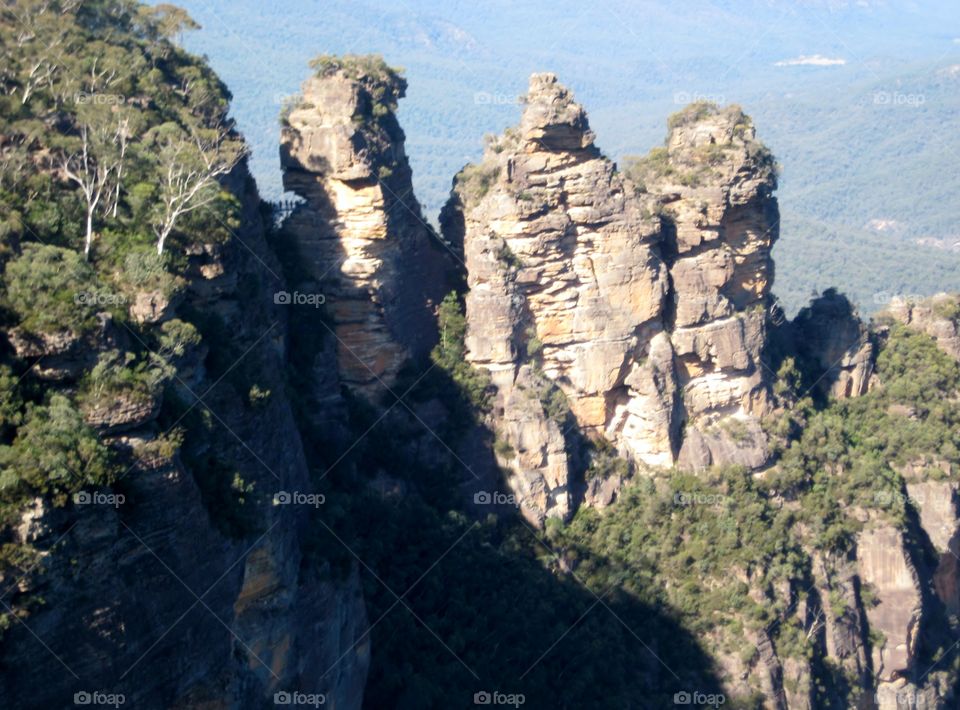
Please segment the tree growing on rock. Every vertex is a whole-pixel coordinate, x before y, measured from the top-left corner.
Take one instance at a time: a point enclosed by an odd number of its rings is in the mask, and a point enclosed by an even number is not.
[[[128,146],[132,137],[130,119],[122,112],[115,112],[104,106],[93,106],[79,114],[79,138],[72,146],[63,150],[61,157],[61,167],[64,175],[79,188],[84,200],[86,217],[85,226],[84,255],[88,259],[94,235],[94,216],[99,208],[119,199],[123,166]]]
[[[240,141],[232,140],[229,131],[222,124],[210,129],[198,129],[188,135],[178,130],[161,132],[158,157],[160,168],[160,206],[153,227],[157,240],[157,253],[162,255],[168,238],[181,218],[188,213],[208,206],[216,200],[220,190],[219,178],[230,173],[246,154],[246,148]]]

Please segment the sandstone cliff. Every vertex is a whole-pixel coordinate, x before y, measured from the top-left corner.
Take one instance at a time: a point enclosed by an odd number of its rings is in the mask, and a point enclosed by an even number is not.
[[[243,226],[228,244],[195,250],[189,258],[189,277],[177,308],[167,308],[158,329],[176,317],[221,324],[216,340],[189,343],[179,354],[171,387],[185,403],[180,417],[168,418],[175,395],[170,391],[162,424],[155,401],[138,407],[120,397],[106,408],[90,410],[86,416],[129,467],[111,492],[124,498],[117,504],[98,504],[89,495],[60,508],[39,497],[14,528],[14,543],[37,550],[37,563],[3,581],[5,605],[29,618],[4,630],[3,662],[20,670],[0,675],[0,705],[11,708],[67,707],[77,692],[123,693],[127,708],[251,708],[272,702],[275,692],[324,693],[328,706],[360,708],[369,657],[366,615],[357,572],[334,574],[319,560],[306,560],[304,507],[272,504],[275,492],[312,490],[299,432],[284,390],[286,323],[283,308],[273,303],[273,293],[282,288],[276,261],[266,244],[256,190],[242,165],[227,185],[243,204]],[[129,327],[101,320],[97,344],[86,344],[86,359],[94,361],[105,349],[138,344],[143,336]],[[57,356],[56,365],[30,375],[58,385],[75,386],[79,371]],[[213,346],[233,353],[231,373],[245,373],[240,381],[209,370],[204,357]],[[255,409],[245,401],[251,378],[269,397]],[[64,350],[57,342],[51,344],[53,354]],[[131,293],[128,302],[143,302]]]
[[[960,360],[960,296],[943,293],[926,299],[918,300],[895,297],[882,315],[886,315],[907,326],[925,333],[935,338],[940,348],[953,357]]]
[[[286,221],[284,227],[294,238],[317,292],[323,295],[337,340],[337,360],[343,382],[371,394],[390,384],[406,358],[422,358],[436,342],[435,307],[446,291],[447,254],[426,222],[412,190],[410,165],[404,152],[404,135],[393,112],[406,89],[405,80],[381,62],[358,66],[365,59],[319,59],[315,64],[316,74],[303,83],[301,100],[288,111],[281,137],[281,158],[285,187],[305,200]]]
[[[770,409],[762,361],[772,267],[769,252],[778,232],[773,164],[741,111],[698,106],[678,117],[665,146],[623,174],[597,150],[584,110],[551,73],[532,76],[520,126],[487,143],[482,164],[467,166],[457,177],[445,221],[448,241],[463,244],[467,274],[468,359],[491,374],[507,426],[498,427],[515,454],[503,457],[529,517],[541,523],[545,515],[566,516],[580,494],[577,464],[562,418],[548,416],[553,389],[559,390],[578,430],[595,439],[605,438],[639,466],[668,467],[678,462],[693,468],[734,462],[757,468],[768,458],[758,418]]]

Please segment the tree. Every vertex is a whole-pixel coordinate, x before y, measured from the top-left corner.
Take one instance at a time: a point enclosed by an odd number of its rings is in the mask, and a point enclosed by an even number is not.
[[[178,130],[171,136],[169,130],[164,130],[159,152],[160,174],[160,208],[153,228],[157,238],[157,253],[162,254],[167,240],[180,218],[189,213],[209,205],[217,198],[219,191],[219,178],[231,172],[246,154],[246,147],[239,141],[231,139],[230,133],[222,124],[210,129],[196,129],[189,136]]]
[[[15,3],[5,3],[0,15],[0,45],[4,68],[0,70],[5,90],[12,95],[20,91],[21,104],[25,105],[33,94],[52,85],[65,57],[70,55],[66,46],[69,25],[62,16],[73,12],[79,3],[75,0],[56,2],[52,0],[27,0]]]
[[[28,407],[25,424],[19,428],[13,445],[0,447],[0,488],[11,488],[23,485],[38,493],[54,495],[57,502],[62,504],[68,495],[88,485],[100,486],[109,484],[116,476],[117,470],[112,460],[112,454],[98,439],[95,433],[83,420],[81,413],[69,398],[61,394],[53,394],[47,405],[32,405]]]
[[[94,325],[93,309],[85,295],[96,291],[97,283],[94,270],[76,251],[51,245],[26,243],[20,256],[7,262],[3,277],[6,288],[6,304],[20,319],[20,325],[28,332],[36,334],[61,332],[67,330],[79,335]]]
[[[124,160],[130,139],[130,119],[121,112],[115,114],[108,106],[85,107],[79,118],[79,145],[71,151],[65,151],[61,157],[61,166],[66,177],[79,187],[84,199],[86,212],[84,255],[88,259],[93,239],[93,218],[99,206],[112,197],[118,201]]]

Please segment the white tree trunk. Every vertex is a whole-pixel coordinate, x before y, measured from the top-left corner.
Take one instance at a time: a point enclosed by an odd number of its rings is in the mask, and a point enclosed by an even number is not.
[[[93,231],[92,227],[93,219],[93,212],[95,208],[95,203],[88,208],[86,219],[86,231],[84,251],[84,256],[88,261],[93,238]]]

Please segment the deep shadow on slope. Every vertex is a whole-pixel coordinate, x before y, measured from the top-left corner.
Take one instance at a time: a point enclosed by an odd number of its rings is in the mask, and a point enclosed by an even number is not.
[[[343,575],[359,563],[370,625],[371,666],[363,702],[366,708],[473,708],[476,693],[524,694],[526,708],[672,708],[675,692],[721,692],[711,658],[666,610],[647,606],[619,588],[588,589],[562,567],[536,531],[510,506],[467,506],[464,489],[508,492],[492,454],[493,435],[477,421],[475,410],[446,372],[430,363],[410,363],[391,386],[380,385],[380,401],[372,403],[316,379],[325,376],[316,355],[337,351],[334,332],[322,309],[296,308],[290,311],[291,337],[288,350],[291,392],[316,488],[325,494],[327,503],[312,512],[310,555],[318,567],[329,561]],[[291,288],[310,287],[295,240],[280,230],[274,244]],[[341,412],[336,425],[320,408]]]

